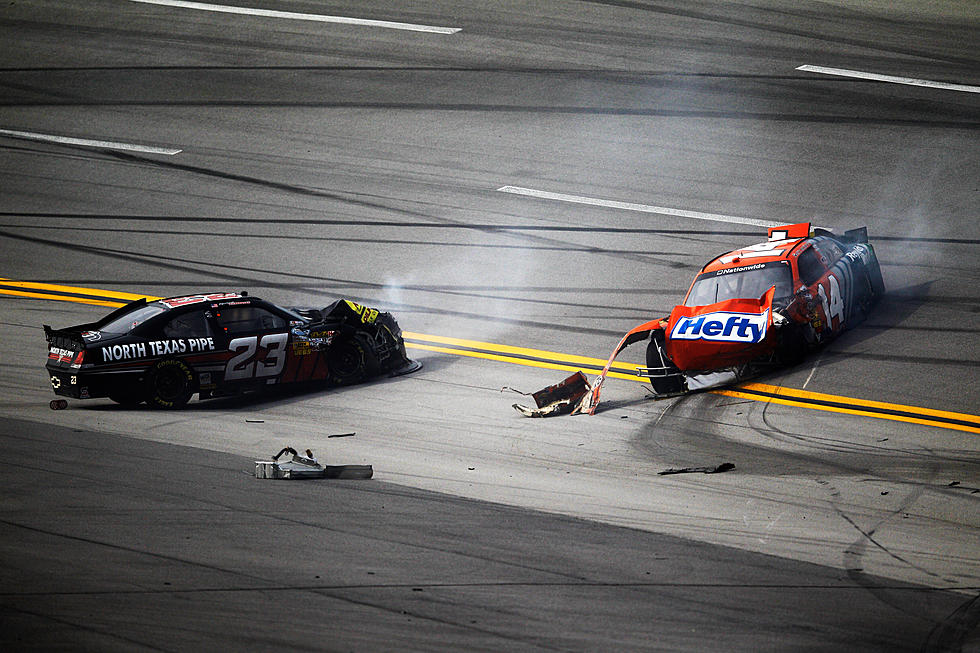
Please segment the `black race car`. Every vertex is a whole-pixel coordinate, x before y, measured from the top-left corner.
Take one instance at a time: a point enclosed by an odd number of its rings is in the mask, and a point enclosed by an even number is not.
[[[247,294],[226,292],[130,302],[96,322],[57,330],[44,325],[48,348],[47,369],[55,394],[82,399],[106,397],[123,404],[147,403],[154,407],[173,408],[185,405],[195,392],[202,399],[270,388],[289,383],[316,382],[337,385],[353,384],[380,375],[396,376],[420,369],[421,364],[407,357],[401,331],[392,314],[341,299],[322,309],[284,308]]]

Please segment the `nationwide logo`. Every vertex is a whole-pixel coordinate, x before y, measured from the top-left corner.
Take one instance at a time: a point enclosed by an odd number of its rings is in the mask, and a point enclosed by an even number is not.
[[[702,340],[716,342],[726,342],[750,344],[762,342],[766,338],[770,309],[766,309],[762,314],[720,311],[693,316],[682,316],[675,323],[669,335],[673,340]]]

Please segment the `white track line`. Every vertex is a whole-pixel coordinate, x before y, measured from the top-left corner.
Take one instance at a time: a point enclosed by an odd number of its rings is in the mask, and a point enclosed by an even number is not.
[[[375,27],[441,34],[453,34],[462,30],[461,28],[445,27],[387,21],[302,13],[235,6],[221,5],[179,0],[129,0],[132,2],[215,12],[276,18]]]
[[[136,144],[97,140],[84,139],[37,133],[0,129],[0,137],[7,137],[62,144],[90,147],[104,149],[109,149],[131,151],[146,153],[168,155],[173,156],[183,151],[181,149],[165,148]]]
[[[975,86],[896,76],[887,75],[844,69],[810,65],[803,65],[796,68],[796,70],[823,74],[840,76],[915,86],[965,92],[980,93],[980,86]]]
[[[513,186],[502,186],[496,191],[544,199],[553,200],[648,213],[660,214],[702,220],[741,224],[763,227],[777,226],[786,223],[768,221],[729,215],[707,213],[671,208],[608,200],[545,191]]]

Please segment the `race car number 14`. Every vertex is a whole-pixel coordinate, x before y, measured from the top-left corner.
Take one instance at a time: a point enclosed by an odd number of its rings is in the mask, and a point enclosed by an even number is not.
[[[829,302],[823,284],[819,284],[818,288],[818,292],[827,321],[828,326],[836,330],[840,328],[844,321],[844,304],[842,300],[838,280],[832,273],[827,279],[830,291]],[[834,324],[834,318],[838,319],[835,328]]]
[[[279,375],[285,365],[285,345],[288,338],[288,333],[266,334],[260,338],[255,336],[236,338],[230,342],[229,348],[234,354],[227,364],[225,371],[225,380],[239,380],[257,378],[273,377]],[[258,354],[260,350],[264,351],[264,355],[260,361]]]

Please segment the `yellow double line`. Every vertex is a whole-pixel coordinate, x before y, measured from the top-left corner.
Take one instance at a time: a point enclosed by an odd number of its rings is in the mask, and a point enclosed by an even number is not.
[[[58,285],[42,283],[15,281],[0,277],[0,294],[33,298],[73,302],[113,307],[118,307],[140,298],[157,299],[145,295]]]
[[[980,416],[806,391],[757,383],[745,383],[732,388],[713,390],[715,394],[777,404],[919,424],[976,433],[980,433]],[[403,335],[407,348],[483,359],[527,366],[575,372],[579,370],[598,374],[606,364],[605,360],[563,353],[404,331]],[[0,277],[0,294],[24,297],[116,307],[144,297],[151,301],[160,298],[145,295],[41,283],[14,281]],[[608,377],[640,382],[646,381],[636,375],[637,365],[614,362]]]
[[[712,390],[716,394],[778,404],[920,424],[971,432],[980,434],[980,416],[806,391],[758,383],[743,383],[733,388]],[[403,332],[407,347],[459,355],[469,356],[523,365],[571,371],[581,370],[598,374],[605,364],[604,360],[560,353],[408,332]],[[631,381],[646,382],[645,378],[637,377],[636,372],[639,366],[615,362],[607,376]]]

